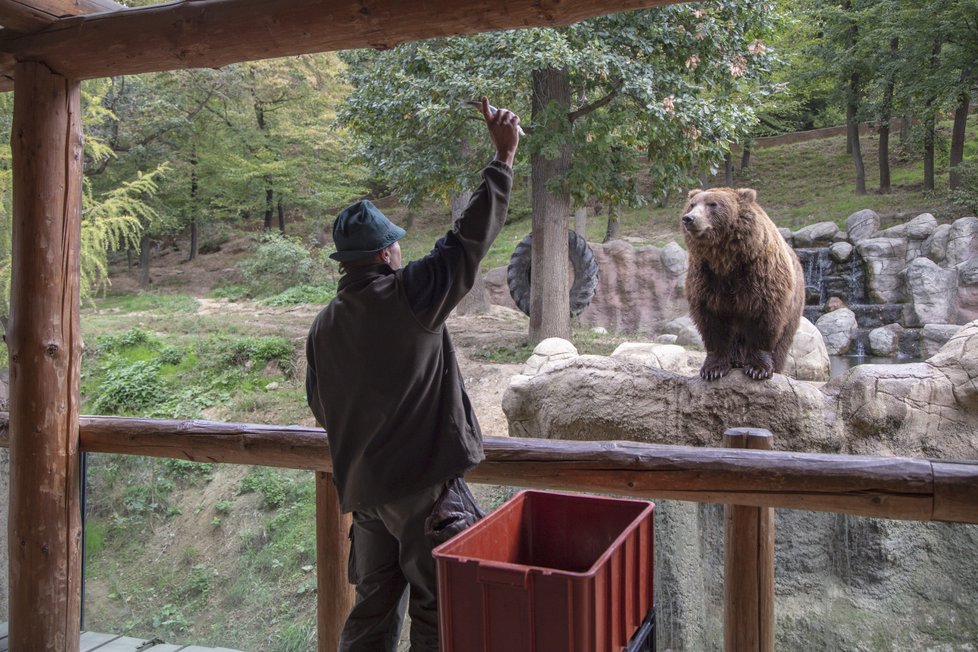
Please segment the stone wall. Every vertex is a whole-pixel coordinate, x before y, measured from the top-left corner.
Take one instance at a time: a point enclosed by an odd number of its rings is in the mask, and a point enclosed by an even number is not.
[[[710,384],[696,376],[697,360],[662,369],[664,357],[651,348],[643,360],[640,346],[624,346],[612,356],[561,355],[529,365],[512,380],[502,400],[511,435],[561,439],[618,439],[692,446],[720,446],[723,431],[734,426],[764,427],[774,433],[776,450],[948,459],[978,459],[978,323],[966,324],[933,358],[914,364],[861,365],[823,385],[776,374],[770,381],[752,381],[738,371]],[[776,510],[776,588],[777,650],[782,652],[908,650],[974,652],[978,636],[978,526],[894,521],[793,510]],[[718,651],[722,649],[722,506],[657,500],[655,528],[657,625],[657,650]]]

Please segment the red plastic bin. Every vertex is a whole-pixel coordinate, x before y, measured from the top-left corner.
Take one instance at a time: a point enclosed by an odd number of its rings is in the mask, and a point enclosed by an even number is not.
[[[441,652],[621,652],[653,606],[653,502],[551,492],[522,491],[480,522],[434,550],[438,573]]]

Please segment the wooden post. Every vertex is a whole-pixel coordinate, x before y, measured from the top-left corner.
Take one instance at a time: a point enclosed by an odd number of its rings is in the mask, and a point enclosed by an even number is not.
[[[773,652],[775,639],[774,614],[774,509],[765,507],[755,507],[727,504],[724,511],[724,546],[725,564],[724,587],[724,652]],[[741,448],[761,450],[772,450],[772,434],[766,430],[753,428],[733,428],[724,432],[724,447],[729,448]]]
[[[41,62],[21,62],[16,65],[12,144],[13,166],[13,201],[11,311],[7,340],[10,360],[10,471],[9,564],[10,573],[9,644],[11,650],[74,652],[79,649],[81,587],[78,416],[81,345],[79,311],[79,254],[82,176],[82,134],[79,84],[54,73]]]
[[[353,605],[355,594],[354,587],[348,582],[347,565],[350,548],[348,533],[352,523],[351,514],[341,514],[338,495],[331,473],[316,472],[317,571],[317,597],[318,652],[333,652],[337,650],[343,625]]]

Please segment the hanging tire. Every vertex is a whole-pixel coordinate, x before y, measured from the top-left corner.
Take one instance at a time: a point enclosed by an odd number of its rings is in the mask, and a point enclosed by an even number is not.
[[[578,315],[590,304],[598,284],[598,267],[592,251],[584,238],[573,231],[568,231],[568,256],[573,272],[573,282],[570,289],[570,313],[572,317]],[[519,309],[525,314],[530,315],[531,258],[532,254],[532,234],[526,236],[515,248],[507,268],[507,282],[511,296]]]

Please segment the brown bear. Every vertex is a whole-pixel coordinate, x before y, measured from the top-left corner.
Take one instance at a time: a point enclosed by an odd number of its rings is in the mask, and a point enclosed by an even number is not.
[[[805,297],[803,272],[798,258],[756,199],[756,191],[752,189],[713,188],[691,190],[681,222],[688,253],[688,267],[685,288],[691,316],[703,339],[707,354],[699,376],[708,381],[722,378],[734,367],[741,367],[747,376],[764,380],[782,369],[803,312]]]

